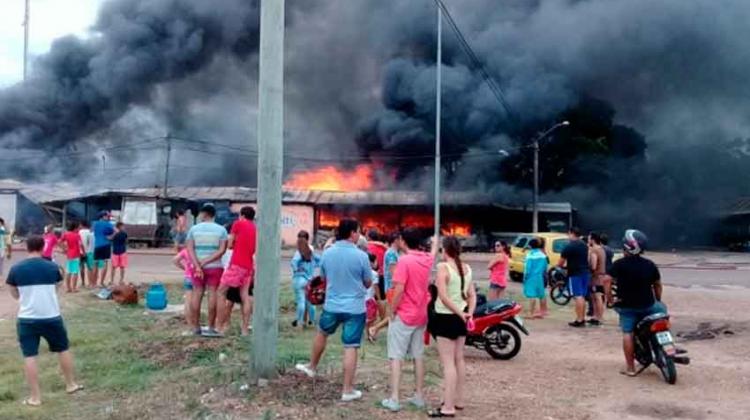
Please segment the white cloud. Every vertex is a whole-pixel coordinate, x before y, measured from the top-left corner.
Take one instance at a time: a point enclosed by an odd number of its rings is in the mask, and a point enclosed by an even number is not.
[[[106,0],[30,0],[31,6],[31,20],[29,40],[29,48],[30,66],[34,57],[42,54],[49,50],[50,45],[54,39],[70,34],[87,37],[88,29],[95,21],[99,5]],[[24,34],[23,25],[25,0],[3,0],[0,9],[0,87],[16,83],[22,79],[23,65],[23,42]]]

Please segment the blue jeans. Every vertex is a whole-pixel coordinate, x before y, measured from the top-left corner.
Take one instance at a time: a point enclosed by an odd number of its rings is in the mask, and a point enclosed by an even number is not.
[[[296,319],[299,324],[303,323],[304,321],[305,308],[307,307],[310,322],[315,322],[315,306],[306,301],[306,291],[305,289],[308,283],[308,279],[301,277],[296,277],[292,279],[292,285],[295,293],[296,313]]]

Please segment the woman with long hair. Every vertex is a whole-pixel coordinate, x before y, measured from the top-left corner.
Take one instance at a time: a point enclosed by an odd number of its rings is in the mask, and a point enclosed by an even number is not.
[[[298,233],[297,240],[297,249],[291,261],[292,279],[292,285],[295,293],[296,311],[296,317],[292,324],[295,327],[305,325],[305,314],[309,316],[307,320],[308,325],[313,325],[315,318],[315,307],[307,302],[306,297],[305,289],[307,285],[313,278],[315,269],[319,263],[319,257],[313,253],[313,249],[310,244],[310,234],[303,230]]]
[[[488,268],[490,271],[490,282],[489,287],[488,300],[494,300],[501,299],[504,295],[507,285],[508,271],[511,252],[510,246],[505,241],[497,241],[495,244],[495,256],[489,261]]]
[[[467,325],[471,320],[476,304],[476,295],[472,280],[471,267],[461,261],[461,247],[457,238],[453,236],[443,238],[443,261],[437,265],[437,297],[428,327],[430,332],[436,339],[443,371],[443,403],[440,407],[428,413],[430,417],[454,417],[457,410],[462,410],[464,406],[465,365],[464,358],[464,346],[467,333]]]

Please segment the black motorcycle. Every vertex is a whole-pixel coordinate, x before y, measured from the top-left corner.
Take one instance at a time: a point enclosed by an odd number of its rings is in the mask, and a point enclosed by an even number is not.
[[[689,357],[678,355],[685,352],[676,348],[670,329],[669,315],[661,312],[647,316],[637,323],[634,333],[635,358],[642,367],[636,374],[637,376],[653,363],[659,368],[665,381],[670,384],[675,384],[677,377],[675,364],[689,365],[690,361]]]

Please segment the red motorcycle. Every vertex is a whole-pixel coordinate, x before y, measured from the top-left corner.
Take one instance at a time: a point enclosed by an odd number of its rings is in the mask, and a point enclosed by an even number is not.
[[[523,319],[518,315],[522,310],[521,304],[508,299],[488,301],[481,294],[478,298],[478,302],[486,301],[478,305],[473,315],[473,325],[469,325],[466,344],[484,350],[495,359],[508,360],[516,356],[521,348],[521,338],[519,330],[528,336],[529,332],[524,325]]]

